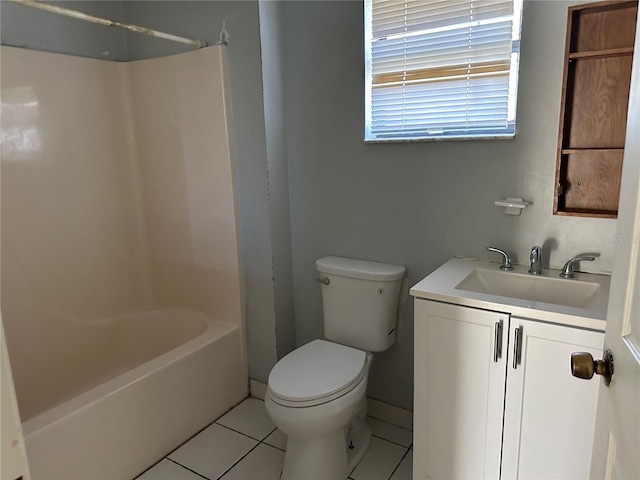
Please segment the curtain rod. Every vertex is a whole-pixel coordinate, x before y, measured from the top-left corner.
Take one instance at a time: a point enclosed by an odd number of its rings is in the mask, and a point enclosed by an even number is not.
[[[196,49],[208,46],[204,41],[190,39],[147,28],[135,25],[123,23],[105,18],[84,13],[79,11],[53,5],[33,0],[10,0],[16,3],[31,7],[40,9],[54,13],[111,27],[112,26],[139,33],[194,46]]]

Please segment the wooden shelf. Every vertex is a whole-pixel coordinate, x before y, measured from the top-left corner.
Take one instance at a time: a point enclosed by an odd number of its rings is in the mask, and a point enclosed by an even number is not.
[[[594,153],[608,153],[615,152],[619,153],[624,152],[624,148],[582,148],[578,149],[562,149],[561,152],[564,155],[576,154],[593,152]]]
[[[581,210],[577,210],[565,209],[567,210],[555,212],[557,216],[576,216],[580,217],[601,218],[606,218],[613,219],[617,218],[617,211],[603,211]]]
[[[618,56],[627,55],[633,55],[634,49],[633,47],[624,47],[622,48],[616,48],[600,50],[590,51],[571,52],[568,56],[569,60],[582,59],[586,59],[601,58]]]
[[[565,51],[565,59],[558,143],[553,213],[557,215],[602,218],[616,218],[617,214],[626,131],[626,124],[638,5],[638,1],[609,1],[569,7]]]

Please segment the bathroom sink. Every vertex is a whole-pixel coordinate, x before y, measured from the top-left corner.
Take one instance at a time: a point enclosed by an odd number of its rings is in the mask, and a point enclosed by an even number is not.
[[[453,288],[472,292],[520,299],[530,301],[587,309],[596,307],[598,300],[600,285],[597,283],[540,276],[483,269],[474,269]]]
[[[448,303],[498,312],[507,312],[516,317],[538,320],[557,324],[601,331],[605,331],[610,281],[610,276],[606,275],[578,272],[573,280],[559,278],[560,270],[546,269],[542,275],[534,275],[527,273],[529,267],[524,265],[514,265],[514,270],[509,272],[501,271],[499,263],[469,258],[458,257],[449,260],[410,289],[410,293],[417,299]]]

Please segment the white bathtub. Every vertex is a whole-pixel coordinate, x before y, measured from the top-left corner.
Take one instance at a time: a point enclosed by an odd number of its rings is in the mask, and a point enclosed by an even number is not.
[[[55,388],[49,379],[35,380],[33,395],[23,395],[27,400],[20,405],[29,464],[33,479],[52,480],[129,479],[134,477],[241,400],[248,394],[246,363],[241,332],[239,326],[209,319],[202,314],[185,309],[152,309],[83,327],[74,334],[74,343],[88,341],[84,362],[73,359],[63,367],[66,373],[65,389]],[[109,342],[89,340],[108,337]]]

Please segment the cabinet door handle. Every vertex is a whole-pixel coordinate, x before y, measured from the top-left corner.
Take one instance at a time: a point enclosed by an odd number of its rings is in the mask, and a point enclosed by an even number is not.
[[[502,321],[497,321],[499,322],[495,322],[494,337],[494,355],[493,359],[496,363],[498,362],[502,352]]]
[[[521,353],[522,347],[521,343],[522,337],[522,329],[523,328],[519,327],[514,330],[514,352],[513,365],[513,369],[517,369],[518,365],[521,363]]]

